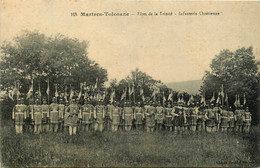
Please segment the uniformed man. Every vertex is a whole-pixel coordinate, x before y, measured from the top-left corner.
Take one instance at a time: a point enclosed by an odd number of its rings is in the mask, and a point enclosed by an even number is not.
[[[15,124],[16,135],[17,134],[21,134],[23,133],[23,129],[25,118],[26,120],[27,110],[28,110],[26,105],[24,103],[23,98],[19,97],[17,103],[13,109],[12,119],[14,120]]]
[[[195,107],[194,103],[191,103],[191,107],[189,108],[190,110],[190,130],[194,132],[196,131],[197,124],[198,118],[198,114],[199,108],[197,107]]]
[[[59,128],[58,129],[62,131],[63,131],[64,127],[63,129],[64,122],[65,108],[65,104],[63,103],[65,103],[63,98],[61,97],[60,96],[58,107],[59,113],[59,117],[58,115],[59,119]]]
[[[103,100],[99,100],[97,103],[96,107],[94,109],[94,119],[96,120],[95,123],[95,129],[93,130],[103,132],[104,125],[105,113],[105,106],[103,104]]]
[[[225,107],[223,110],[221,110],[219,121],[220,121],[221,132],[222,132],[226,133],[229,126],[228,123],[229,125],[228,121],[228,117],[229,113],[226,109]]]
[[[169,102],[168,101],[167,106],[164,111],[165,113],[165,129],[168,130],[172,131],[174,126],[173,124],[174,118],[173,113],[174,115],[173,110],[173,108],[171,108],[171,102]]]
[[[65,109],[64,118],[64,122],[63,127],[65,128],[63,128],[65,133],[69,132],[68,129],[69,125],[68,124],[68,120],[70,113],[68,111],[69,103],[67,100],[65,103]]]
[[[174,117],[174,131],[175,133],[179,133],[184,131],[184,123],[186,120],[186,114],[184,112],[183,106],[183,102],[179,102],[177,107],[174,107],[174,115],[175,113],[176,117]]]
[[[53,97],[52,102],[50,105],[50,130],[54,132],[57,132],[58,131],[59,119],[59,105],[57,103],[57,98],[55,97]]]
[[[138,102],[137,105],[138,106],[134,108],[134,115],[135,125],[137,130],[143,129],[144,112],[144,110],[141,106],[141,102]]]
[[[164,123],[165,115],[164,117],[165,110],[162,106],[160,101],[159,100],[158,105],[156,108],[155,118],[156,122],[156,129],[158,130],[162,130],[162,127]]]
[[[251,113],[250,114],[249,109],[247,106],[246,109],[245,113],[244,117],[245,115],[244,119],[245,117],[243,127],[243,132],[248,133],[250,132],[251,120],[252,122]]]
[[[206,113],[206,112],[202,105],[199,107],[199,102],[197,102],[198,113],[197,126],[197,130],[203,132],[205,131],[205,127],[206,115],[205,117]]]
[[[78,120],[78,116],[80,112],[79,106],[77,105],[76,101],[76,97],[73,97],[70,104],[67,109],[67,112],[69,112],[69,117],[68,115],[67,123],[69,127],[69,135],[76,135],[77,131]]]
[[[106,120],[105,124],[106,122],[106,128],[107,130],[111,130],[111,125],[112,121],[111,117],[113,109],[115,108],[113,104],[113,103],[110,102],[107,106],[106,109],[105,122]]]
[[[42,114],[42,132],[48,132],[49,130],[49,122],[50,112],[50,108],[48,104],[47,105],[47,101],[46,98],[43,98],[43,104],[41,105],[42,107],[41,106]]]
[[[124,123],[125,131],[130,131],[132,127],[132,123],[134,118],[133,114],[133,110],[131,106],[130,108],[130,104],[131,103],[127,102],[125,107],[123,109],[123,115]]]
[[[236,132],[242,132],[243,122],[244,115],[242,110],[241,107],[238,107],[237,110],[236,109],[234,114],[235,120],[235,128]]]
[[[234,114],[232,110],[232,109],[231,105],[229,108],[228,115],[228,126],[229,124],[228,130],[229,132],[233,132],[234,131],[235,123]]]
[[[145,110],[146,126],[147,132],[152,132],[154,131],[155,123],[155,112],[156,114],[155,102],[154,104],[151,100],[149,106],[147,106],[146,105]]]
[[[184,121],[184,132],[188,132],[190,128],[191,124],[191,111],[189,107],[186,107],[186,104],[183,103],[183,112],[185,116]]]
[[[34,117],[34,133],[37,134],[41,133],[42,129],[42,106],[40,105],[41,103],[39,98],[37,96],[35,102],[36,104],[34,106],[34,112],[33,117],[34,115],[33,119]]]
[[[212,131],[214,132],[219,131],[220,126],[220,122],[221,122],[219,118],[220,118],[221,107],[220,109],[219,104],[220,103],[216,103],[215,108],[214,106],[213,111],[215,115],[215,126],[214,126]]]
[[[119,108],[119,103],[115,101],[114,102],[115,105],[111,112],[112,127],[111,125],[112,129],[112,132],[118,131],[119,126],[120,122],[120,117],[122,114],[122,110],[120,106]]]
[[[28,111],[27,122],[29,129],[28,128],[29,132],[33,132],[34,122],[33,123],[34,118],[33,113],[34,115],[34,101],[33,97],[30,97],[29,100]]]
[[[90,100],[86,98],[83,106],[82,107],[82,122],[83,130],[85,131],[89,131],[91,128],[93,122],[94,116],[94,107],[90,102]]]
[[[211,133],[211,132],[215,132],[216,130],[216,121],[217,115],[216,111],[213,111],[213,108],[214,104],[210,104],[212,105],[209,107],[207,105],[205,111],[206,115],[205,113],[206,119],[206,132]]]

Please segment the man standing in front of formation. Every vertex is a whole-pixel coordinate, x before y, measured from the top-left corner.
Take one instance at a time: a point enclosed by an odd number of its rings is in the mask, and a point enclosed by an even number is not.
[[[41,106],[42,114],[42,132],[48,132],[49,130],[49,121],[50,109],[48,104],[47,103],[46,98],[43,98],[43,104],[41,105],[42,107]]]
[[[250,111],[249,113],[249,109],[250,108],[246,107],[245,115],[244,119],[245,118],[243,126],[243,132],[248,133],[250,132],[251,120],[252,120],[251,115]]]
[[[68,121],[69,131],[69,135],[76,135],[77,131],[77,127],[78,117],[80,111],[79,107],[76,102],[76,98],[74,97],[73,97],[69,106],[68,107],[67,111],[69,112]]]
[[[216,103],[216,105],[213,109],[213,111],[215,115],[215,126],[214,126],[212,131],[214,132],[219,131],[220,123],[220,118],[219,120],[220,116],[221,108],[219,107],[219,103]]]
[[[51,131],[56,132],[58,131],[59,119],[59,105],[57,103],[57,98],[55,97],[53,97],[52,102],[50,105],[50,117]]]
[[[125,107],[123,109],[123,118],[125,122],[125,129],[126,131],[130,131],[132,126],[132,122],[134,117],[133,116],[133,110],[131,106],[130,108],[130,104],[131,103],[127,102]]]
[[[188,132],[191,124],[191,111],[189,107],[186,107],[186,103],[185,105],[184,103],[183,112],[185,116],[184,123],[184,132]]]
[[[143,129],[143,124],[144,114],[144,110],[141,106],[141,102],[138,102],[138,104],[136,108],[135,106],[134,113],[135,125],[137,130]]]
[[[104,123],[105,115],[105,106],[103,104],[102,100],[99,100],[97,103],[97,104],[94,110],[94,117],[96,121],[95,124],[95,131],[98,131],[103,132]]]
[[[158,130],[162,130],[162,128],[164,120],[164,114],[165,112],[163,107],[162,106],[160,101],[159,100],[158,105],[156,108],[155,121],[156,119],[156,129]]]
[[[15,124],[16,135],[17,134],[22,134],[23,132],[24,121],[25,121],[27,113],[27,107],[24,103],[22,98],[19,97],[17,103],[14,108],[13,110],[12,119],[14,120]]]
[[[93,123],[93,119],[94,107],[91,103],[90,105],[90,102],[87,97],[84,101],[84,105],[82,107],[82,122],[83,130],[85,131],[89,131],[91,128],[91,124]]]
[[[155,123],[155,117],[156,109],[153,102],[151,101],[150,100],[150,105],[146,107],[145,111],[146,125],[147,132],[152,132],[154,131]]]
[[[114,101],[115,106],[112,111],[111,115],[112,123],[112,127],[111,125],[112,129],[112,132],[118,131],[119,123],[120,123],[121,109],[119,106],[118,102]]]

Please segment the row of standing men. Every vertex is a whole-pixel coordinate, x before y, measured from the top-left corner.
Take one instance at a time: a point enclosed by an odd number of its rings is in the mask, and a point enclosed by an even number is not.
[[[17,103],[13,109],[12,117],[14,121],[16,132],[18,134],[27,131],[37,133],[52,131],[54,132],[61,131],[69,132],[70,135],[76,135],[78,130],[88,131],[92,130],[102,132],[104,129],[114,131],[122,130],[129,131],[132,129],[142,130],[144,129],[148,132],[165,129],[177,133],[192,131],[199,131],[214,132],[218,131],[225,132],[249,132],[251,124],[251,114],[248,109],[244,110],[242,106],[233,112],[230,108],[220,108],[218,104],[202,107],[197,103],[186,106],[183,102],[170,104],[171,102],[164,103],[151,101],[149,102],[144,102],[144,106],[142,107],[139,101],[136,106],[130,106],[130,102],[125,102],[122,108],[119,104],[119,102],[115,102],[105,105],[102,100],[98,101],[96,105],[94,106],[89,99],[85,99],[83,105],[76,101],[76,98],[72,98],[71,103],[65,102],[62,98],[58,101],[55,96],[49,106],[45,98],[42,104],[37,97],[34,104],[33,99],[29,99],[29,105],[25,105],[23,98],[18,98]]]

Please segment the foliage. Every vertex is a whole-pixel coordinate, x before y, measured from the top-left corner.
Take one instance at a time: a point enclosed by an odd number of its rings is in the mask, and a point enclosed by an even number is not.
[[[232,52],[228,50],[223,50],[217,55],[215,57],[210,65],[212,71],[206,71],[204,76],[203,85],[200,89],[201,93],[205,93],[206,99],[210,99],[215,91],[215,96],[217,96],[217,93],[221,91],[222,85],[223,84],[224,91],[228,96],[228,104],[234,107],[235,95],[239,95],[240,101],[243,105],[243,98],[245,93],[246,99],[246,104],[250,109],[253,115],[253,123],[256,123],[258,121],[257,108],[256,109],[257,104],[256,100],[259,95],[259,91],[260,77],[258,69],[259,62],[256,61],[254,56],[252,47],[246,48],[243,47],[236,50],[236,51]]]
[[[87,85],[94,85],[97,77],[99,80],[99,88],[103,87],[104,82],[107,81],[107,71],[99,66],[98,64],[88,58],[87,51],[88,43],[85,41],[80,41],[77,39],[71,38],[58,34],[54,36],[48,37],[41,33],[35,32],[24,31],[21,35],[14,38],[13,41],[5,42],[1,47],[0,77],[1,81],[1,90],[10,90],[16,81],[20,81],[20,90],[23,94],[27,92],[31,83],[32,78],[34,81],[34,89],[38,90],[39,82],[41,86],[41,92],[45,93],[47,86],[47,82],[49,79],[50,87],[50,92],[53,96],[55,88],[55,85],[58,84],[58,88],[63,91],[66,86],[76,89],[80,87],[79,83],[86,82]]]

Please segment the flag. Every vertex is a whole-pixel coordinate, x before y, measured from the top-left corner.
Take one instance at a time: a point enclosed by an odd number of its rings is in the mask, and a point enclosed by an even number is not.
[[[46,94],[49,96],[50,89],[49,84],[49,78],[47,82],[48,82],[47,91],[46,89]]]
[[[172,90],[168,96],[167,100],[169,101],[172,100]]]
[[[59,95],[57,89],[58,91],[57,87],[57,83],[55,86],[55,97],[57,98]]]
[[[30,88],[27,94],[26,100],[27,98],[28,100],[31,96],[33,92],[33,79],[32,79]]]
[[[238,99],[237,104],[239,108],[241,104],[240,103],[240,98],[238,94]]]
[[[89,96],[86,90],[84,94],[84,99],[86,100]]]
[[[222,86],[221,96],[224,97],[225,96],[223,87],[223,83]]]
[[[115,94],[115,90],[113,91],[112,92],[110,96],[110,102],[113,103],[114,102]]]
[[[13,88],[12,93],[12,97],[14,97],[14,96],[17,92],[17,85],[15,81],[15,86]]]
[[[164,90],[163,93],[163,103],[167,102],[166,101],[165,95],[164,94]]]
[[[98,87],[98,78],[96,78],[96,82],[94,88],[95,89],[99,88]]]
[[[12,94],[9,90],[8,93],[8,95],[11,100],[14,100],[12,96]]]
[[[70,97],[70,101],[72,99],[74,95],[74,92],[71,88],[70,95],[69,99]]]
[[[144,95],[143,89],[141,87],[140,90],[140,95],[142,99],[143,102],[145,100]]]
[[[243,103],[245,107],[246,101],[246,97],[244,92],[244,102]]]
[[[64,98],[66,102],[68,102],[67,97],[67,86],[65,86],[64,94]]]
[[[226,95],[225,102],[228,102],[228,96],[226,92]]]
[[[213,95],[210,101],[212,104],[215,100],[215,93],[213,93]]]
[[[80,99],[82,95],[82,92],[81,89],[78,95],[78,101]]]
[[[234,101],[234,106],[237,107],[237,96],[236,94],[235,103]]]
[[[121,97],[121,102],[126,96],[126,89],[124,89]]]
[[[221,93],[219,91],[218,96],[216,103],[221,104],[221,100],[220,97]]]
[[[194,100],[193,96],[192,94],[188,101],[187,105],[189,106]]]

